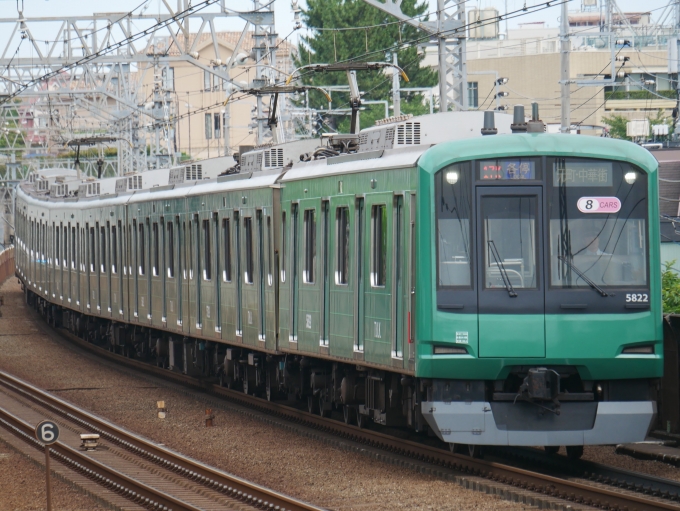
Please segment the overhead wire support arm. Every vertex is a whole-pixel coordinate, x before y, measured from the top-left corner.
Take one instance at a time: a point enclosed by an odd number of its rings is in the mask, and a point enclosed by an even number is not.
[[[361,96],[356,77],[356,71],[378,70],[386,68],[392,68],[396,69],[405,81],[409,81],[408,77],[402,68],[393,63],[385,62],[341,62],[332,64],[310,64],[294,70],[287,80],[286,85],[290,83],[296,74],[303,70],[307,70],[315,72],[346,72],[350,90],[351,122],[350,133],[355,134],[359,132],[359,112],[361,105]]]

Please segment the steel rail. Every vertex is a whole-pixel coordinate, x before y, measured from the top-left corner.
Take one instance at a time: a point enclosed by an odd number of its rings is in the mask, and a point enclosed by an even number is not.
[[[99,462],[59,441],[48,447],[52,455],[67,466],[121,495],[146,508],[167,511],[201,511],[201,510],[162,491],[146,485],[110,467]],[[35,427],[4,409],[0,406],[0,422],[11,431],[28,443],[39,449],[43,449],[44,445],[33,437]]]
[[[0,383],[64,417],[78,423],[104,438],[156,464],[189,478],[196,483],[222,492],[233,498],[240,500],[257,508],[276,509],[282,511],[323,511],[323,508],[312,505],[222,471],[139,437],[133,433],[89,413],[71,404],[3,371],[0,371]],[[82,458],[81,453],[61,444],[60,447],[76,453]],[[184,503],[183,509],[191,510],[198,509]],[[85,456],[88,462],[98,463]],[[178,509],[177,504],[173,504],[173,509]],[[29,425],[30,431],[34,428]]]
[[[368,445],[429,463],[554,497],[611,510],[644,511],[680,511],[680,504],[656,500],[643,495],[627,495],[615,489],[601,488],[503,464],[474,458],[391,436],[377,431],[367,430],[335,420],[326,418],[219,386],[202,379],[167,370],[150,364],[122,356],[82,340],[64,329],[60,329],[57,333],[89,351],[109,360],[179,383],[206,391],[214,395],[223,397],[252,409],[255,409]]]

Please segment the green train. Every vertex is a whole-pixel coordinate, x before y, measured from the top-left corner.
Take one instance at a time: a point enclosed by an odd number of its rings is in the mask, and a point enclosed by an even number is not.
[[[656,416],[655,393],[663,366],[657,175],[657,161],[645,150],[631,143],[604,138],[544,134],[541,121],[488,112],[455,112],[425,116],[389,118],[357,134],[260,147],[241,155],[233,167],[223,158],[108,179],[82,179],[75,170],[47,169],[33,174],[18,187],[16,204],[17,270],[28,300],[54,324],[109,349],[270,399],[304,400],[310,411],[329,416],[334,411],[363,428],[370,422],[433,434],[476,455],[482,445],[544,445],[549,451],[565,445],[570,456],[580,456],[584,445],[642,441]]]

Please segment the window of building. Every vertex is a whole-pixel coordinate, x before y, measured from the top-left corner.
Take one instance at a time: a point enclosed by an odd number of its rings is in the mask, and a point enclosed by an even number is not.
[[[204,70],[204,91],[210,91],[211,89],[211,74],[208,70]]]
[[[374,205],[372,208],[372,255],[371,284],[375,287],[380,287],[385,286],[386,280],[387,250],[387,209],[385,205]]]
[[[231,256],[230,233],[230,219],[225,218],[222,222],[222,231],[223,241],[224,257],[223,280],[226,282],[231,282],[232,278],[231,271]]]
[[[252,284],[254,281],[253,277],[254,265],[253,240],[252,217],[244,217],[245,250],[245,282]]]
[[[305,251],[303,275],[304,282],[310,284],[314,283],[316,260],[316,225],[315,210],[313,209],[304,210],[305,247]]]
[[[218,140],[221,136],[221,121],[220,117],[221,117],[219,113],[215,113],[213,116],[214,134],[214,138]]]
[[[204,247],[204,263],[203,276],[204,280],[211,280],[211,272],[212,268],[211,263],[211,249],[210,228],[210,224],[209,220],[203,220],[202,224]]]
[[[174,278],[174,261],[175,257],[174,238],[174,225],[172,221],[168,221],[167,224],[167,243],[168,257],[167,276],[170,278]]]
[[[349,207],[340,207],[336,209],[337,248],[337,258],[336,283],[342,285],[348,284],[349,268],[349,250],[350,232],[349,211]]]
[[[478,107],[478,82],[467,82],[468,100],[468,107],[474,107],[474,108]]]
[[[210,139],[212,138],[212,114],[208,113],[206,113],[204,117],[205,125],[205,138],[209,140]]]

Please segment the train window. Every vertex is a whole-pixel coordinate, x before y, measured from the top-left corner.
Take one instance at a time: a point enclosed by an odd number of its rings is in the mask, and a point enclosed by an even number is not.
[[[167,274],[168,278],[174,278],[175,257],[174,238],[174,225],[172,221],[168,221],[166,226],[168,243],[167,245],[168,257]]]
[[[506,290],[508,279],[514,288],[534,289],[538,288],[537,241],[537,231],[538,201],[536,196],[486,196],[481,199],[482,245],[484,253],[484,287],[488,289],[500,288]]]
[[[285,210],[282,214],[282,222],[281,245],[281,263],[280,278],[282,283],[284,283],[286,279],[286,263],[286,243],[287,239],[286,220],[286,214]]]
[[[222,222],[222,228],[223,246],[224,254],[223,281],[227,282],[231,282],[232,278],[231,271],[231,247],[230,242],[231,238],[230,233],[230,219],[225,218]]]
[[[204,257],[203,280],[211,280],[211,272],[212,268],[211,261],[211,250],[210,227],[210,220],[203,220],[202,225],[203,230],[204,252]]]
[[[111,274],[117,274],[118,258],[118,248],[117,229],[115,225],[111,227]]]
[[[67,268],[68,250],[68,228],[65,224],[62,229],[63,234],[62,243],[62,263],[64,268]]]
[[[552,288],[570,289],[587,288],[593,283],[600,287],[646,287],[648,283],[648,227],[647,174],[629,163],[581,158],[556,158],[548,160],[549,178],[552,182],[549,201],[550,259],[550,284]]]
[[[55,258],[54,263],[57,267],[60,263],[60,258],[61,254],[60,249],[60,227],[54,227],[55,241]]]
[[[189,271],[189,280],[193,279],[193,252],[192,248],[193,238],[193,230],[192,226],[193,222],[189,221],[188,223],[189,229],[189,233],[188,238],[185,238],[188,243],[187,245],[188,259],[187,259]]]
[[[387,245],[387,209],[385,205],[374,205],[371,210],[372,232],[371,285],[374,287],[382,287],[386,285]]]
[[[101,240],[100,249],[100,262],[101,272],[104,273],[106,272],[106,229],[102,226],[100,229],[100,242]]]
[[[160,276],[159,253],[159,232],[158,223],[154,222],[152,226],[153,234],[153,266],[152,270],[153,272],[153,276]]]
[[[268,273],[268,284],[269,286],[273,285],[273,274],[272,265],[273,267],[272,240],[271,216],[267,216],[267,222],[266,220],[267,228],[267,257],[268,265],[267,263]]]
[[[471,227],[471,166],[469,162],[464,162],[451,165],[438,172],[435,177],[435,193],[437,237],[437,282],[438,288],[472,288],[470,235]]]
[[[139,259],[139,266],[138,270],[140,275],[144,276],[146,272],[146,268],[145,264],[146,260],[145,251],[145,238],[144,225],[143,223],[139,223],[138,249]]]
[[[76,227],[71,227],[71,248],[70,253],[71,269],[75,270],[76,268]]]
[[[254,262],[253,257],[253,244],[252,221],[252,217],[244,217],[245,250],[245,269],[244,278],[245,282],[251,284],[254,282],[253,277]]]
[[[345,206],[336,208],[336,223],[337,239],[336,244],[337,248],[336,284],[341,285],[347,285],[349,274],[349,251],[350,231],[349,208]]]
[[[304,258],[303,281],[304,283],[313,284],[315,277],[316,255],[316,217],[314,209],[309,209],[304,211],[304,229],[305,249]]]
[[[90,255],[89,259],[90,269],[91,273],[95,271],[96,261],[96,256],[95,252],[96,250],[95,231],[95,227],[90,227],[89,230],[90,244],[89,242]]]

